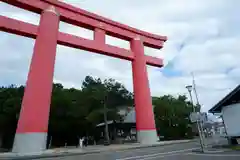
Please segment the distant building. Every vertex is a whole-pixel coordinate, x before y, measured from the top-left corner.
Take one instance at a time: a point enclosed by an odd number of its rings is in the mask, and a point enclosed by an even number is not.
[[[216,122],[208,121],[204,123],[203,126],[203,127],[205,134],[206,137],[217,135],[222,136],[226,136],[225,126],[224,126],[223,122]]]
[[[109,136],[111,140],[111,143],[121,143],[129,141],[136,141],[136,123],[135,112],[135,108],[131,106],[120,106],[122,107],[118,107],[118,114],[121,115],[122,119],[118,121],[114,121],[112,120],[107,122],[109,130]],[[97,124],[96,127],[101,130],[101,136],[103,140],[104,138],[104,133],[105,123],[103,122],[104,123]],[[101,142],[102,141],[98,142],[101,143]]]
[[[120,137],[124,138],[124,141],[135,141],[137,140],[136,127],[136,115],[135,108],[131,106],[122,106],[118,107],[118,114],[121,115],[122,119],[118,121],[114,121],[112,120],[107,122],[109,130],[109,133],[110,139],[115,140]],[[101,129],[102,135],[103,138],[104,136],[104,131],[105,123],[103,122],[95,126],[99,129]],[[117,143],[119,143],[118,141]]]
[[[233,139],[240,137],[240,128],[239,124],[240,120],[240,86],[239,84],[236,88],[221,100],[213,107],[209,110],[210,113],[217,114],[221,113],[226,130],[226,132],[227,136]]]

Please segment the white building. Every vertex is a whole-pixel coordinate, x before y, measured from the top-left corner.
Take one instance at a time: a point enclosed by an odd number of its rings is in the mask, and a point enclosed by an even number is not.
[[[219,114],[219,112],[222,116],[226,131],[227,136],[232,138],[236,138],[240,137],[240,124],[239,126],[240,120],[240,85],[239,85],[231,92],[225,97],[217,103],[214,107],[209,110],[209,112],[215,114]]]

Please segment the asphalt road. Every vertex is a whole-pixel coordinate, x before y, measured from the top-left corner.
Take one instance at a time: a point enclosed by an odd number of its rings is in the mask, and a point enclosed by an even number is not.
[[[199,147],[199,145],[195,142],[190,142],[192,143],[187,143],[170,145],[155,147],[146,148],[138,149],[133,149],[126,151],[115,151],[92,154],[75,156],[59,157],[46,159],[45,157],[44,159],[47,160],[53,159],[56,160],[227,160],[239,160],[240,158],[240,153],[238,152],[225,152],[221,151],[209,153],[200,153],[192,152],[192,150],[200,148]]]

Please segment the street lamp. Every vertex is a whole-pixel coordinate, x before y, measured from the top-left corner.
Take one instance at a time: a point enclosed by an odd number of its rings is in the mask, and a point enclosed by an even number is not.
[[[186,87],[189,92],[191,92],[193,87],[192,85],[187,85]]]
[[[204,152],[203,140],[202,137],[200,129],[200,126],[198,118],[197,117],[196,123],[197,121],[197,126],[198,132],[200,139],[201,151]],[[196,114],[197,114],[195,110],[194,104],[193,103],[192,94],[191,94],[193,87],[192,85],[187,85],[186,87],[189,93],[190,98],[192,105],[193,113]]]
[[[189,93],[190,98],[192,105],[193,112],[195,112],[195,108],[193,104],[192,94],[191,94],[193,87],[192,85],[187,85],[186,87]]]

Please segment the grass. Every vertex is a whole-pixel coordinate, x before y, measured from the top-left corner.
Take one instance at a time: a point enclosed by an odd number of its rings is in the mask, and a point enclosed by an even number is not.
[[[230,146],[231,149],[235,150],[239,150],[240,152],[240,145],[235,145],[237,146]]]
[[[214,145],[216,146],[212,146],[212,148],[218,149],[222,148],[235,150],[240,151],[240,145]]]

